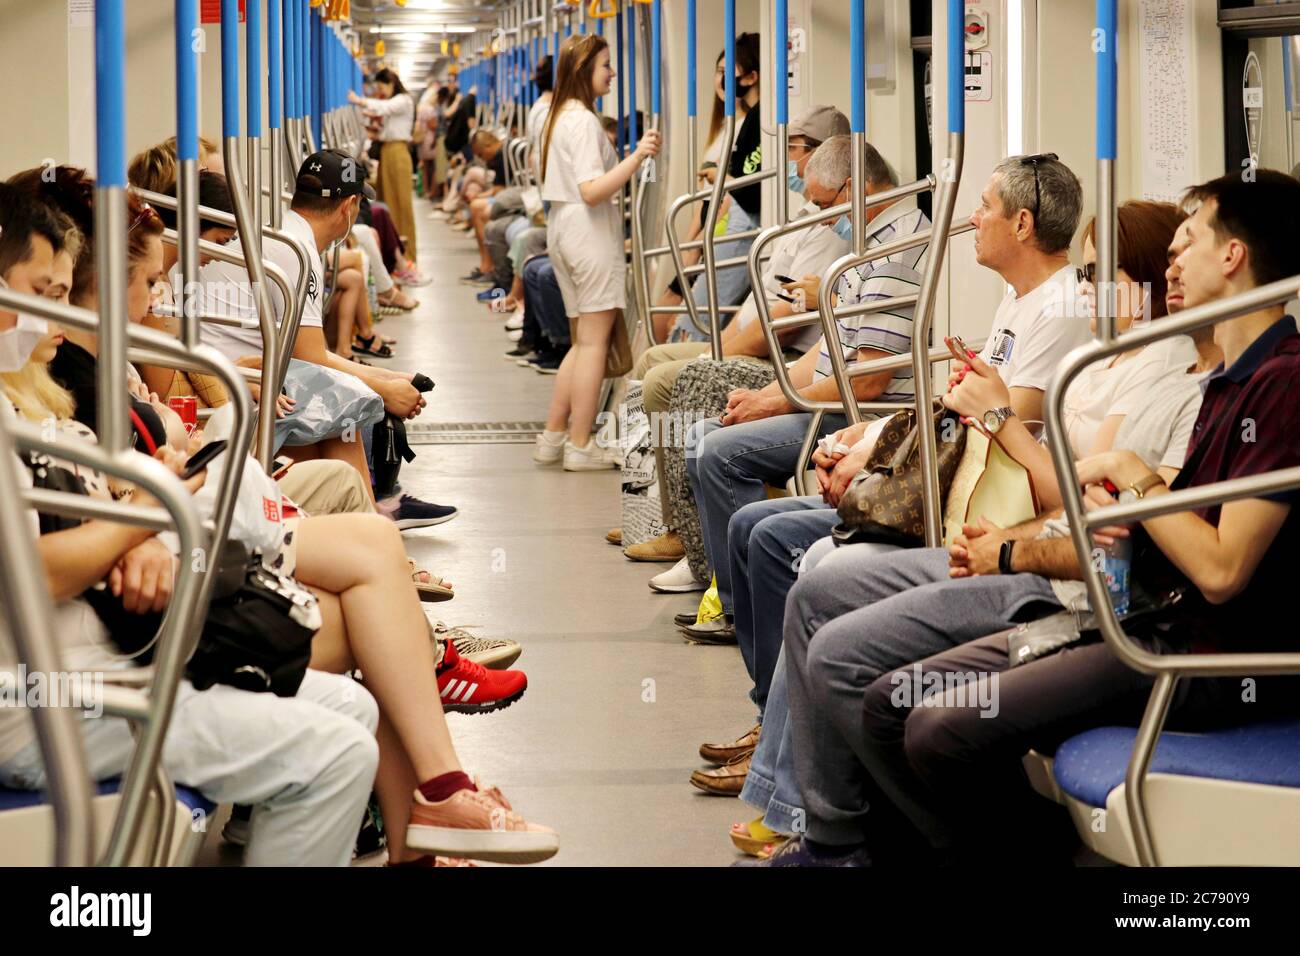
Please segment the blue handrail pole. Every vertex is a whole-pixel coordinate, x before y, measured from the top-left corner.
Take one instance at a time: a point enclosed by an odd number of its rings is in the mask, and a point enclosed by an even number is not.
[[[254,231],[252,248],[258,256],[262,250],[262,238],[260,227],[263,222],[261,191],[261,154],[262,106],[262,66],[261,51],[262,21],[261,0],[246,0],[245,55],[247,83],[246,115],[248,128],[247,151],[247,187],[254,223],[258,228]]]
[[[1096,0],[1097,25],[1096,80],[1097,97],[1096,126],[1097,221],[1096,240],[1098,283],[1097,294],[1097,338],[1107,343],[1115,337],[1117,251],[1116,246],[1117,215],[1115,189],[1115,161],[1117,153],[1117,0]]]
[[[282,5],[284,40],[284,64],[285,114],[284,135],[289,165],[293,167],[292,173],[296,174],[302,140],[297,131],[297,105],[299,73],[297,42],[297,28],[296,13],[299,0],[283,0]]]
[[[268,96],[269,153],[268,172],[270,226],[278,230],[282,224],[283,152],[283,101],[282,88],[283,66],[283,41],[280,0],[267,0]]]
[[[625,75],[625,59],[623,25],[623,8],[619,4],[615,20],[615,63],[617,91],[617,134],[619,158],[627,156],[626,139],[626,101],[624,85]]]
[[[260,249],[261,223],[245,187],[243,166],[239,162],[240,130],[239,102],[240,90],[238,66],[239,52],[239,17],[238,0],[221,0],[221,61],[223,120],[223,155],[240,244],[246,250]],[[260,254],[245,255],[245,265],[258,313],[264,315],[275,315]],[[264,467],[272,461],[274,418],[260,417],[255,450]],[[278,357],[275,341],[264,342],[262,385],[267,394],[273,393]],[[256,73],[260,87],[260,68]]]
[[[947,111],[948,115],[948,157],[939,180],[932,219],[932,236],[914,314],[912,345],[912,361],[917,421],[928,421],[932,410],[932,371],[929,358],[929,346],[934,310],[938,294],[938,281],[944,262],[964,160],[965,112],[965,12],[963,0],[946,0]],[[934,548],[942,543],[941,517],[942,509],[936,465],[937,449],[934,428],[919,428],[926,544]]]
[[[853,254],[864,255],[866,242],[865,169],[866,125],[865,92],[866,82],[865,59],[865,0],[851,0],[850,13],[850,31],[851,139],[852,143],[851,166],[851,213]]]
[[[777,129],[777,166],[789,162],[788,124],[789,120],[788,87],[788,64],[789,30],[788,0],[776,0],[774,13],[773,40],[775,47],[776,72],[774,78],[776,101],[775,117]],[[779,176],[776,191],[777,207],[775,220],[779,225],[789,222],[789,188],[782,185]]]
[[[627,60],[628,120],[628,151],[634,151],[637,145],[639,132],[637,118],[638,99],[637,94],[637,76],[636,69],[638,38],[638,15],[639,5],[634,4],[629,10],[627,18],[628,31],[626,56]]]
[[[304,129],[309,151],[314,152],[320,144],[316,102],[317,98],[317,80],[319,52],[318,35],[314,25],[315,16],[309,6],[304,5],[302,13],[302,33],[304,58],[302,75],[304,86],[303,91]]]
[[[662,76],[662,0],[654,0],[652,8],[651,88],[651,112],[654,118],[653,123],[655,129],[659,128],[659,117],[661,113]]]
[[[697,164],[698,142],[697,118],[698,106],[697,77],[697,0],[686,0],[686,51],[687,147],[688,166],[693,174]]]
[[[716,230],[726,177],[725,162],[720,161],[702,231],[702,256],[709,314],[710,341],[712,358],[716,361],[722,361],[721,330],[714,234]],[[724,13],[724,116],[723,143],[734,144],[736,129],[736,33],[735,0],[725,0]],[[692,295],[692,290],[685,290],[687,297]]]
[[[198,0],[174,0],[174,31],[176,90],[178,272],[174,300],[179,308],[182,341],[187,348],[194,348],[199,342],[198,310],[192,283],[197,282],[199,266],[198,241],[198,98],[197,79],[198,55],[195,46],[195,34],[198,29]]]
[[[309,12],[313,45],[312,54],[312,124],[315,141],[320,149],[326,148],[324,136],[323,115],[325,107],[324,100],[324,66],[325,52],[323,18]]]
[[[126,260],[123,238],[126,233],[125,54],[124,0],[100,0],[95,7],[96,53],[96,176],[95,213],[100,240],[95,247],[100,321],[97,390],[105,399],[99,402],[98,421],[99,444],[111,453],[125,452],[128,443],[125,404],[112,398],[125,391],[126,335]]]

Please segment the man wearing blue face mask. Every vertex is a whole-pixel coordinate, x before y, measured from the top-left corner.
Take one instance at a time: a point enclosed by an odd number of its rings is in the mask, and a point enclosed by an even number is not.
[[[689,640],[732,642],[736,640],[733,581],[728,554],[728,528],[733,515],[745,506],[766,499],[765,484],[782,485],[794,473],[811,416],[795,410],[775,382],[760,390],[736,390],[729,395],[727,410],[721,418],[698,422],[686,436],[688,472],[694,499],[699,508],[708,563],[716,575],[725,616],[685,628]],[[913,310],[912,306],[837,319],[839,343],[822,342],[789,368],[792,383],[809,401],[839,401],[828,345],[840,348],[847,363],[910,353]],[[836,298],[841,306],[915,294],[919,287],[929,245],[923,245],[850,269],[836,286]],[[866,250],[929,230],[930,223],[911,197],[867,208]],[[836,136],[824,143],[807,169],[807,199],[824,210],[849,201],[854,186],[851,180],[817,176],[818,167],[833,160],[836,154],[851,155],[850,136]],[[913,395],[911,367],[855,379],[855,392],[860,401],[911,402]],[[880,154],[867,144],[863,192],[869,197],[894,188],[897,180]],[[816,276],[784,286],[789,291],[801,289],[805,304],[816,303]],[[844,427],[843,415],[826,415],[821,426],[823,436]],[[843,232],[846,216],[839,224],[818,227]]]

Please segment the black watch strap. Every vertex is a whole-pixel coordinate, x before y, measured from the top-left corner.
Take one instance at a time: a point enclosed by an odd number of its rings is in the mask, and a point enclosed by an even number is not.
[[[1012,554],[1015,542],[1014,540],[1003,541],[1000,548],[998,565],[1000,574],[1009,575],[1015,573],[1012,568]]]

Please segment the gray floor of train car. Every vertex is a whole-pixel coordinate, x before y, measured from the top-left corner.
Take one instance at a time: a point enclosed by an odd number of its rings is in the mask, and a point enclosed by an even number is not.
[[[474,632],[515,638],[526,648],[518,664],[529,676],[529,690],[517,704],[493,715],[448,717],[465,768],[500,786],[519,810],[561,832],[561,850],[553,865],[723,865],[736,858],[727,828],[754,813],[734,799],[706,796],[688,783],[701,740],[727,739],[748,729],[753,720],[743,665],[735,648],[685,645],[672,624],[673,613],[694,607],[694,597],[654,594],[645,582],[666,565],[633,563],[604,541],[606,530],[619,524],[618,473],[571,473],[535,466],[526,444],[416,445],[417,459],[402,469],[403,488],[427,500],[457,505],[462,513],[450,523],[405,534],[414,559],[455,583],[455,601],[427,606],[450,625],[482,625]],[[437,384],[420,422],[541,421],[555,380],[502,360],[509,346],[501,320],[473,299],[478,290],[457,281],[478,263],[472,238],[428,217],[428,204],[417,200],[421,268],[432,284],[408,290],[421,304],[412,314],[383,320],[380,330],[398,339],[398,357],[383,365],[425,371]],[[214,837],[205,844],[201,862],[235,862],[238,855]]]

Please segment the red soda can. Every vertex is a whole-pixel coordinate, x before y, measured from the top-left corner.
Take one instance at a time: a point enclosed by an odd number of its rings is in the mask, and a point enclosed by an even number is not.
[[[193,396],[173,396],[168,401],[169,407],[176,412],[186,427],[187,433],[192,432],[197,422],[197,399]]]

